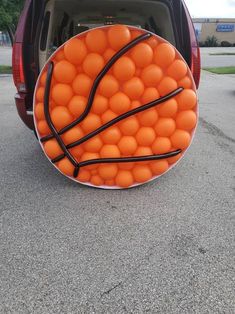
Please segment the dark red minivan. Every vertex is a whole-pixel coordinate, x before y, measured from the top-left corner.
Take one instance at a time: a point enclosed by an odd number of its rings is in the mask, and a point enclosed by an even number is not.
[[[24,8],[20,18],[16,33],[13,51],[13,76],[17,91],[15,98],[17,109],[20,116],[23,121],[30,129],[34,130],[33,113],[33,96],[36,83],[39,73],[50,56],[55,50],[70,38],[88,29],[100,26],[120,23],[135,26],[146,29],[164,38],[176,47],[182,55],[188,64],[192,72],[197,87],[199,86],[200,76],[200,53],[191,17],[183,0],[90,0],[26,0]]]

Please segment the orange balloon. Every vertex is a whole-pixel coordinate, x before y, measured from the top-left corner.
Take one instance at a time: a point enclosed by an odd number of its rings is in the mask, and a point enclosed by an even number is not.
[[[114,94],[118,92],[119,88],[119,84],[117,80],[111,75],[109,75],[107,74],[101,81],[99,87],[99,93],[104,96],[108,98],[112,97]]]
[[[90,176],[90,171],[84,169],[80,169],[77,179],[82,182],[89,182],[91,175]]]
[[[185,89],[179,95],[178,94],[176,98],[178,105],[179,110],[184,110],[193,109],[196,105],[197,101],[197,97],[195,92],[193,90],[189,89]]]
[[[153,128],[147,127],[141,127],[137,133],[136,135],[136,139],[139,145],[143,146],[147,146],[152,144],[156,136],[156,135]]]
[[[194,128],[195,128],[197,121],[197,117],[195,112],[191,110],[186,110],[188,111],[181,111],[181,112],[177,114],[176,119],[176,124],[177,128],[190,131]]]
[[[168,170],[169,166],[168,162],[166,161],[168,160],[157,160],[159,161],[154,161],[150,163],[150,167],[153,174],[156,175],[160,175],[164,173]]]
[[[173,157],[167,158],[168,163],[170,164],[174,164],[182,157],[182,153],[179,154]],[[172,151],[175,151],[177,149],[172,148]]]
[[[137,100],[133,100],[131,103],[131,109],[135,109],[141,106],[141,102]]]
[[[173,79],[169,77],[164,77],[158,86],[158,90],[161,96],[164,96],[172,92],[177,89],[178,86],[176,81]]]
[[[114,65],[113,70],[114,75],[117,79],[121,81],[125,81],[131,79],[134,75],[136,70],[134,62],[128,57],[124,56],[119,59],[118,59]]]
[[[146,87],[156,87],[158,83],[159,83],[163,76],[163,74],[162,70],[159,66],[152,64],[147,67],[143,69],[141,76],[141,78]]]
[[[151,147],[147,146],[139,146],[136,151],[134,155],[135,156],[148,156],[153,155],[153,151],[152,151]],[[141,162],[139,163],[143,163],[145,162]]]
[[[118,164],[118,168],[122,170],[129,170],[133,169],[134,165],[134,163],[132,162],[124,162],[126,163],[123,162]]]
[[[83,130],[87,133],[89,133],[100,127],[102,123],[101,124],[101,120],[99,116],[92,113],[90,113],[83,121],[81,124]]]
[[[135,76],[138,77],[140,77],[142,70],[139,68],[137,68],[135,72]]]
[[[47,135],[51,133],[51,131],[46,121],[44,120],[40,120],[39,122],[38,120],[37,127],[37,128],[40,134],[43,135]]]
[[[98,173],[98,165],[92,170],[91,171],[91,175],[97,175]]]
[[[153,155],[152,149],[148,146],[139,146],[136,151],[134,155],[136,157],[146,156],[150,156]],[[134,164],[139,165],[137,164],[141,165],[144,165],[149,163],[149,161],[139,161],[141,162],[137,162]]]
[[[72,63],[76,65],[80,65],[82,63],[85,58],[87,54],[87,49],[85,44],[82,40],[75,38],[73,38],[67,42],[64,47],[64,53],[67,60]]]
[[[134,135],[138,131],[140,126],[139,123],[138,119],[134,116],[131,116],[119,124],[120,129],[124,136],[125,135]]]
[[[91,90],[92,86],[92,81],[90,77],[85,74],[79,74],[75,79],[73,82],[72,87],[73,87],[73,91],[77,94],[81,96],[88,96]]]
[[[108,62],[115,54],[116,53],[113,49],[109,48],[104,52],[103,56],[106,62]]]
[[[101,157],[104,158],[118,158],[120,157],[120,153],[119,148],[115,145],[110,145],[108,144],[103,146],[100,152]]]
[[[65,59],[64,51],[65,50],[61,49],[58,51],[57,52],[55,58],[57,62],[58,60],[58,62]]]
[[[100,159],[100,155],[98,153],[84,152],[80,159],[80,162],[88,161],[89,160],[93,160]],[[89,170],[93,170],[97,168],[97,164],[92,164],[88,166],[84,166],[86,167],[83,169]]]
[[[95,153],[99,152],[103,145],[103,143],[100,137],[98,136],[94,136],[96,137],[92,138],[86,142],[85,141],[84,147],[87,152],[91,152]]]
[[[153,49],[157,47],[158,43],[157,39],[153,37],[150,38],[145,42]]]
[[[121,138],[122,135],[118,127],[114,126],[102,132],[101,135],[102,139],[105,144],[114,144],[118,143]]]
[[[43,72],[41,75],[40,80],[40,84],[44,86],[46,85],[47,73],[48,72]]]
[[[76,126],[72,128],[62,135],[62,138],[65,144],[67,145],[77,141],[83,137],[84,136],[84,132],[83,131],[79,126]]]
[[[53,74],[56,80],[61,83],[71,83],[74,79],[77,73],[75,66],[69,62],[65,60],[62,60],[55,65]]]
[[[156,134],[159,136],[166,137],[171,136],[175,130],[176,127],[175,122],[173,119],[169,118],[160,118],[157,123],[155,127]]]
[[[115,26],[111,26],[108,31],[108,37],[109,43],[112,49],[117,50],[119,50],[126,45],[131,41],[131,35],[129,30],[128,27],[127,27],[123,25],[113,25]]]
[[[173,46],[167,43],[160,43],[156,48],[154,52],[154,62],[158,65],[163,68],[168,67],[174,61],[175,57],[175,50]]]
[[[141,125],[144,126],[151,126],[155,125],[158,119],[158,114],[156,109],[152,108],[152,109],[147,110],[139,115],[138,119],[139,119]]]
[[[51,110],[56,107],[56,103],[54,101],[50,101],[49,104],[49,110],[51,114]]]
[[[118,166],[115,164],[104,164],[100,166],[99,165],[98,172],[98,173],[102,179],[107,180],[114,179],[118,172]]]
[[[171,139],[171,144],[172,142],[173,147],[177,147],[177,149],[185,149],[189,146],[191,139],[191,138],[190,134],[186,131],[177,129],[172,135],[170,139]]]
[[[70,111],[73,115],[73,116],[77,118],[81,116],[81,115],[85,110],[87,103],[87,99],[85,97],[81,96],[75,95],[70,101],[68,105],[69,112]]]
[[[53,123],[57,130],[59,130],[70,124],[73,120],[73,118],[69,111],[66,107],[62,106],[58,106],[54,108],[51,113],[51,118]]]
[[[104,31],[100,29],[95,29],[91,32],[89,32],[87,33],[85,41],[87,46],[90,51],[95,52],[101,54],[103,54],[105,50],[107,47],[108,43],[106,35]]]
[[[168,75],[178,81],[179,80],[183,78],[187,73],[188,70],[186,64],[183,60],[175,60],[169,67],[167,71]]]
[[[99,95],[97,94],[94,99],[92,106],[92,110],[94,113],[99,115],[105,112],[108,108],[108,99],[101,95]]]
[[[136,165],[132,171],[133,175],[133,176],[136,182],[141,183],[145,182],[151,179],[152,177],[152,173],[150,169],[147,165],[137,165],[137,167]]]
[[[165,117],[167,118],[174,117],[177,112],[178,108],[178,105],[175,99],[173,98],[165,102],[158,106],[158,112],[161,117]]]
[[[123,88],[124,93],[126,93],[126,94],[130,99],[135,100],[141,97],[144,91],[144,85],[140,78],[136,77],[133,77],[132,79],[124,83]]]
[[[111,179],[112,180],[105,180],[105,185],[108,186],[112,187],[115,186],[115,180]]]
[[[103,123],[104,124],[116,118],[117,116],[117,114],[116,114],[111,110],[110,109],[108,110],[103,114],[102,114],[101,118]]]
[[[84,149],[80,146],[76,146],[69,150],[72,155],[73,155],[79,162],[80,158],[84,152]]]
[[[68,176],[73,176],[74,171],[75,167],[72,164],[68,159],[69,158],[65,158],[60,161],[59,160],[57,167],[58,165],[59,170],[64,174]]]
[[[131,172],[129,171],[123,170],[119,170],[117,175],[116,178],[116,182],[117,186],[124,188],[127,188],[133,185],[134,184],[134,180]]]
[[[157,89],[153,87],[149,87],[147,88],[146,88],[143,94],[141,99],[143,103],[143,104],[147,104],[147,103],[151,102],[160,98],[160,96]]]
[[[187,76],[184,77],[184,78],[179,81],[178,82],[178,87],[183,87],[185,89],[190,89],[192,87],[192,83],[191,79]]]
[[[142,35],[144,33],[137,30],[132,30],[131,33],[131,40],[133,40],[138,37]]]
[[[81,160],[80,160],[81,162],[89,160],[97,159],[101,158],[100,157],[98,153],[84,152],[85,153],[81,156]]]
[[[118,114],[119,115],[129,110],[130,108],[131,103],[129,98],[124,93],[120,92],[118,92],[110,98],[110,107],[113,112]]]
[[[170,151],[171,147],[171,142],[168,137],[158,137],[154,142],[152,146],[152,150],[154,154],[164,154]]]
[[[104,182],[100,177],[101,176],[95,175],[93,176],[92,176],[90,181],[92,185],[93,184],[95,186],[101,186],[105,183]]]
[[[137,67],[143,68],[147,66],[152,62],[153,58],[153,51],[151,47],[148,44],[144,43],[140,43],[132,49],[131,53],[131,57],[135,63]]]
[[[135,137],[129,136],[123,136],[120,141],[119,140],[118,146],[120,150],[123,155],[129,155],[133,154],[136,150],[138,145],[137,144]]]
[[[61,106],[66,106],[73,96],[73,91],[69,84],[57,84],[52,88],[52,92],[51,92],[53,100],[57,103],[55,104],[57,104]]]
[[[36,100],[39,102],[44,102],[44,97],[45,91],[44,87],[39,87],[36,92]]]
[[[48,141],[44,144],[44,148],[45,152],[50,159],[53,159],[57,157],[62,154],[63,154],[63,152],[56,139],[52,139]]]
[[[105,64],[104,61],[103,57],[96,53],[91,53],[87,55],[83,63],[83,66],[84,72],[92,78],[96,78],[96,77],[101,71],[104,67]]]
[[[35,115],[38,120],[45,120],[44,108],[44,104],[42,103],[37,103],[35,107]]]

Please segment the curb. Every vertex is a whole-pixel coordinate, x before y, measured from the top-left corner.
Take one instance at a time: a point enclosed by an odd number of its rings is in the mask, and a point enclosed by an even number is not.
[[[12,77],[12,74],[0,74],[0,78],[8,77]]]

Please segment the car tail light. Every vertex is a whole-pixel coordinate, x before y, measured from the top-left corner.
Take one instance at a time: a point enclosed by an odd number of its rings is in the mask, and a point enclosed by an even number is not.
[[[191,67],[191,71],[192,71],[195,82],[197,89],[199,86],[200,80],[201,68],[200,51],[199,47],[192,47],[192,54]]]
[[[26,92],[25,78],[24,73],[23,64],[23,60],[22,43],[15,43],[13,47],[12,61],[13,73],[13,77],[15,85],[18,91],[23,93]]]
[[[189,29],[190,40],[191,44],[191,69],[194,79],[197,88],[199,87],[200,79],[201,67],[201,63],[200,50],[199,45],[197,40],[195,31],[193,23],[189,12],[184,2],[183,3],[184,7]]]

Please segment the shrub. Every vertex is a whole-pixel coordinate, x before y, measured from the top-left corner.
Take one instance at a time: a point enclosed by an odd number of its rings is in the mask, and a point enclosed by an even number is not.
[[[233,44],[227,41],[222,41],[221,43],[221,47],[232,47],[233,45]]]
[[[214,36],[208,36],[205,42],[205,46],[208,47],[217,47],[218,45],[218,39]]]

